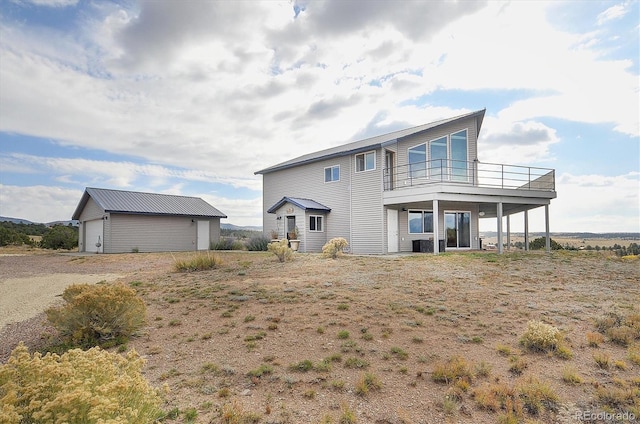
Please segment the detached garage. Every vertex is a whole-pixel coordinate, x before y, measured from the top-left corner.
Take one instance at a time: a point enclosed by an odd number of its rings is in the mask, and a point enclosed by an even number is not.
[[[87,187],[71,219],[79,221],[79,252],[111,253],[208,250],[212,241],[218,241],[220,234],[220,219],[228,217],[200,198],[183,196],[92,188]]]

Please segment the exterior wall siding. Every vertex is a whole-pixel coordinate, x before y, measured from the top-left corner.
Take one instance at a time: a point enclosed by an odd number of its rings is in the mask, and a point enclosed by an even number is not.
[[[265,212],[284,197],[294,197],[311,199],[328,207],[332,210],[325,215],[325,233],[326,240],[336,237],[344,237],[351,245],[350,236],[350,208],[351,166],[352,156],[345,156],[269,173],[263,175],[263,231],[265,236],[269,238],[271,230],[277,230],[280,238],[285,237],[285,213],[280,209],[275,215]],[[295,216],[300,232],[301,243],[300,252],[320,251],[322,246],[317,249],[317,233],[311,233],[307,231],[308,222],[303,211],[298,211]],[[324,169],[331,166],[340,166],[340,181],[324,183]],[[277,216],[282,216],[282,220],[277,220]],[[312,243],[307,246],[307,238]]]
[[[109,220],[110,224],[109,235],[110,244],[105,246],[105,253],[125,253],[137,249],[141,252],[186,251],[196,250],[196,224],[191,222],[191,217],[172,217],[140,215],[112,214]],[[215,226],[215,222],[211,222],[210,227]]]
[[[376,154],[376,169],[371,171],[355,172],[355,155],[350,156],[353,166],[351,206],[352,213],[351,220],[351,249],[354,253],[365,254],[381,254],[386,251],[385,242],[386,229],[385,224],[386,219],[383,215],[382,194],[382,179],[384,163],[384,158],[382,154],[382,149],[377,149]]]
[[[104,210],[92,199],[90,197],[87,203],[81,213],[79,219],[79,245],[78,247],[80,252],[92,251],[92,246],[87,247],[87,244],[85,238],[86,237],[85,222],[88,221],[98,219],[102,219],[104,215]]]

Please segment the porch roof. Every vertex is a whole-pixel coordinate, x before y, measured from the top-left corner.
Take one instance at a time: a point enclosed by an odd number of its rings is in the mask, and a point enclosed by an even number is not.
[[[267,213],[274,213],[281,207],[286,203],[290,203],[304,210],[313,210],[317,211],[330,212],[331,210],[330,208],[320,203],[310,199],[303,198],[289,197],[285,196],[270,208],[267,211]]]

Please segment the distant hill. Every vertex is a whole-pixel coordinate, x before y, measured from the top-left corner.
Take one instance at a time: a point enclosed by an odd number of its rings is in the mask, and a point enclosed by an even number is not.
[[[581,232],[551,232],[549,236],[553,237],[584,239],[617,239],[636,240],[640,239],[640,233],[634,232],[619,232],[603,233]],[[493,231],[481,232],[481,237],[497,237],[497,232]],[[545,232],[530,232],[529,236],[533,238],[538,237],[545,237]],[[511,232],[512,236],[524,236],[523,232]]]
[[[78,227],[78,220],[54,221],[46,223],[36,223],[25,219],[0,216],[0,222],[11,222],[17,224],[23,224],[27,225],[32,224],[43,224],[47,226],[60,225],[67,225],[71,224]],[[238,226],[228,223],[221,223],[221,229],[231,230],[236,231],[262,231],[262,226]]]
[[[221,223],[221,229],[227,230],[240,231],[257,231],[262,232],[263,228],[260,226],[238,226],[228,223]]]

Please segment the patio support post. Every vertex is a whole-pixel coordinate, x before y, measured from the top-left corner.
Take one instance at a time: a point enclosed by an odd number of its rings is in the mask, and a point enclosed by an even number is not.
[[[551,251],[550,238],[549,215],[549,204],[545,205],[545,223],[546,243],[546,252],[548,253]]]
[[[433,245],[434,255],[439,255],[439,221],[438,200],[433,199],[433,224],[434,240]]]
[[[497,203],[497,232],[498,254],[502,254],[504,250],[503,247],[502,221],[503,219],[503,205],[501,202]]]
[[[524,235],[525,251],[529,251],[529,241],[528,222],[528,210],[524,210]]]
[[[507,215],[506,217],[506,221],[507,239],[507,250],[510,250],[511,248],[511,242],[510,223],[510,215]]]

